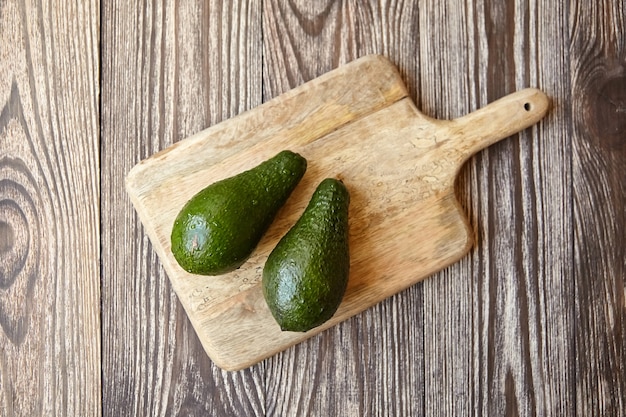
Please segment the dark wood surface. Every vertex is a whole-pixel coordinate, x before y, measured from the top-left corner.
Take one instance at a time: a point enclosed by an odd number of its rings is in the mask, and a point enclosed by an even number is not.
[[[626,416],[626,4],[616,0],[408,1],[239,1],[77,2],[0,0],[0,416],[235,416],[391,416],[395,415]],[[343,63],[369,53],[382,53],[397,65],[418,107],[429,116],[454,119],[506,94],[528,86],[540,88],[553,99],[553,110],[540,124],[478,153],[460,172],[457,193],[478,239],[470,255],[443,271],[322,334],[241,372],[222,372],[206,357],[124,192],[124,176],[136,162],[204,128],[252,108]]]

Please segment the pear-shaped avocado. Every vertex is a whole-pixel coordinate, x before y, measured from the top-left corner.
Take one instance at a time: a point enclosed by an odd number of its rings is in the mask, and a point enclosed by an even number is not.
[[[210,185],[191,198],[182,209],[175,220],[171,235],[171,250],[179,265],[188,272],[204,275],[216,275],[232,271],[240,267],[251,254],[279,210],[283,205],[304,174],[307,164],[303,157],[290,151],[283,151],[272,158],[249,170]]]
[[[280,241],[268,257],[263,271],[262,284],[265,299],[273,316],[283,330],[304,332],[322,324],[333,316],[340,304],[347,286],[350,265],[348,240],[349,230],[348,218],[349,198],[348,190],[341,181],[329,178],[322,181],[316,190],[301,217]]]

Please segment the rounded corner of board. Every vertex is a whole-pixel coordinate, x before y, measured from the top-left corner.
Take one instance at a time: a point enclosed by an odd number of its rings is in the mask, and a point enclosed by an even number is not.
[[[235,372],[243,370],[248,368],[261,361],[253,362],[247,361],[245,362],[233,360],[229,360],[223,357],[220,353],[213,351],[206,350],[207,354],[213,363],[219,368],[224,371],[231,372]]]
[[[133,188],[136,182],[138,177],[142,177],[141,176],[148,166],[149,167],[154,155],[144,159],[140,160],[134,165],[130,169],[127,173],[124,179],[124,183],[127,190],[129,187]]]
[[[395,68],[394,64],[392,63],[390,59],[383,55],[379,54],[371,53],[373,54],[369,54],[362,56],[359,60],[359,61],[366,62],[371,62],[380,63],[384,65],[391,66]]]
[[[238,363],[236,363],[222,362],[217,360],[212,357],[210,357],[214,364],[219,368],[224,371],[229,372],[237,372],[245,369],[249,367],[249,366],[242,365]]]
[[[135,183],[135,179],[138,169],[138,165],[135,165],[135,166],[131,168],[127,174],[124,179],[124,186],[127,193],[130,194],[134,191],[135,187],[134,185]]]

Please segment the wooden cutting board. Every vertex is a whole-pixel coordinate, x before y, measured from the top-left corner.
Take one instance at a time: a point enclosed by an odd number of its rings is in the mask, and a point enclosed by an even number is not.
[[[156,154],[135,166],[127,176],[127,191],[180,300],[207,353],[217,365],[228,371],[245,368],[310,337],[364,310],[455,262],[468,252],[473,242],[472,233],[454,194],[455,178],[464,161],[483,148],[534,124],[547,114],[549,99],[535,88],[514,93],[456,120],[442,121],[426,117],[417,110],[394,66],[382,56],[365,56],[309,82],[250,111],[211,127]],[[208,277],[189,274],[180,268],[170,252],[170,234],[174,219],[186,201],[207,185],[255,166],[284,149],[298,152],[308,160],[308,169],[302,180],[251,257],[240,269],[222,276]],[[276,243],[301,214],[317,184],[326,177],[342,178],[351,193],[350,220],[351,273],[346,295],[335,316],[322,326],[306,333],[282,332],[266,306],[260,284],[264,262]]]

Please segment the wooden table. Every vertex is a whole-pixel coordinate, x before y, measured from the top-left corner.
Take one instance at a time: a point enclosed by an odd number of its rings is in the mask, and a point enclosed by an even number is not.
[[[281,1],[129,2],[0,0],[0,416],[306,416],[496,415],[519,416],[626,416],[626,4],[620,0],[457,1]],[[554,108],[540,124],[485,150],[465,164],[456,187],[476,233],[477,243],[470,255],[451,267],[318,336],[246,370],[229,373],[215,367],[200,346],[124,190],[124,176],[136,162],[200,130],[242,112],[368,52],[383,54],[396,64],[420,110],[436,118],[456,118],[523,87],[538,87],[552,97]]]

